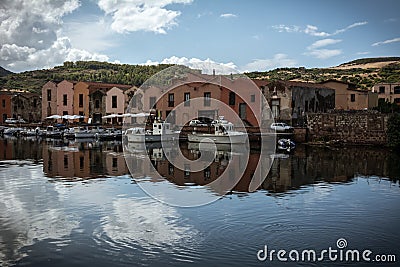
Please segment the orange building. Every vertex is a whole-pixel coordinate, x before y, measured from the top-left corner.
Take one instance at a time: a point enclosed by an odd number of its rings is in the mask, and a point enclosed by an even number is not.
[[[250,80],[241,78],[230,79],[223,76],[199,75],[200,79],[195,77],[193,74],[188,76],[186,80],[170,87],[169,89],[162,93],[156,104],[157,113],[164,119],[171,113],[171,121],[179,125],[183,125],[192,119],[197,118],[203,118],[216,119],[220,116],[223,116],[229,121],[237,125],[243,122],[245,126],[258,126],[257,118],[260,118],[262,112],[261,107],[260,91],[256,85]]]
[[[114,84],[101,83],[95,82],[78,82],[74,87],[74,93],[73,106],[74,114],[78,115],[85,116],[84,122],[88,122],[88,118],[94,118],[94,121],[99,121],[99,118],[107,114],[107,104],[109,101],[112,108],[113,99],[107,100],[108,99],[101,100],[97,107],[96,100],[95,99],[91,100],[92,96],[93,93],[101,91],[103,95],[107,93],[107,91],[115,87],[123,91],[130,89],[132,86],[128,85]],[[125,105],[125,97],[122,92],[120,96],[121,99],[116,98],[116,107],[120,102],[120,105]],[[91,110],[90,105],[91,102],[95,102],[92,106],[98,109],[95,113]],[[109,97],[116,96],[113,95]]]
[[[361,90],[357,89],[355,84],[334,80],[329,80],[320,83],[325,86],[331,88],[335,90],[335,109],[342,110],[362,110],[374,107],[376,107],[378,103],[378,96],[372,93],[367,90]]]
[[[400,83],[382,83],[374,85],[372,90],[373,92],[378,94],[378,99],[382,99],[390,103],[395,103],[399,105],[400,105]]]

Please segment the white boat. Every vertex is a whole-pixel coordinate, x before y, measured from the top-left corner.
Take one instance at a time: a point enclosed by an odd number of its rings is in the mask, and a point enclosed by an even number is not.
[[[218,120],[213,121],[212,125],[214,128],[214,133],[200,133],[194,132],[188,135],[188,142],[201,142],[221,144],[242,144],[246,142],[247,136],[246,132],[235,131],[233,123],[226,121],[222,115]]]
[[[74,127],[74,133],[75,139],[87,139],[94,138],[96,134],[87,127]]]
[[[154,122],[153,125],[152,130],[146,130],[146,129],[142,127],[138,127],[130,128],[126,130],[125,134],[127,137],[128,142],[159,142],[163,140],[165,141],[169,141],[173,140],[176,135],[174,133],[171,129],[171,127],[170,123],[160,122]]]
[[[62,132],[59,128],[52,126],[47,126],[45,132],[45,136],[48,138],[61,138],[63,134],[63,130]]]

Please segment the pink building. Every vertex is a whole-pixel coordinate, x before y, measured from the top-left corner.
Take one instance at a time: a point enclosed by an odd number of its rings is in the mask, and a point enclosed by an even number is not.
[[[57,103],[57,110],[56,114],[61,115],[74,115],[73,112],[73,105],[74,87],[74,83],[66,80],[63,80],[63,81],[57,84],[57,97],[56,95]]]
[[[57,114],[57,86],[56,82],[52,81],[48,81],[42,88],[42,120],[49,116]]]

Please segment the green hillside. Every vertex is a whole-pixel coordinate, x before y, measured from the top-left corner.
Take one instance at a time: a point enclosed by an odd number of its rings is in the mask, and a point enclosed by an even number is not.
[[[125,84],[139,86],[151,76],[160,71],[171,66],[166,64],[146,66],[142,65],[116,64],[106,62],[88,61],[79,61],[75,62],[65,62],[62,66],[58,66],[51,69],[36,70],[19,73],[12,73],[1,68],[0,71],[0,88],[13,89],[23,89],[35,92],[40,92],[43,85],[50,80],[60,81],[65,79],[75,81],[90,81]],[[250,78],[276,80],[289,80],[317,82],[333,79],[350,82],[356,84],[359,89],[370,89],[374,84],[384,82],[400,82],[400,57],[387,57],[385,58],[368,58],[355,60],[332,68],[315,68],[307,69],[303,67],[295,68],[280,68],[263,72],[256,72],[246,73]],[[3,69],[6,75],[1,77]]]
[[[171,66],[163,64],[159,65],[148,65],[150,66],[140,65],[116,64],[106,62],[88,61],[79,61],[75,62],[66,62],[61,66],[57,66],[51,69],[47,69],[30,71],[8,75],[0,78],[0,87],[10,89],[25,89],[34,92],[40,92],[43,85],[50,80],[59,81],[65,80],[78,81],[88,81],[123,84],[134,85],[139,86],[151,76],[160,71]]]
[[[340,66],[347,65],[347,67],[350,63],[346,63],[334,68],[315,68],[307,69],[302,67],[298,68],[280,68],[264,72],[258,72],[246,73],[250,78],[276,80],[291,80],[313,82],[320,82],[333,79],[356,84],[358,89],[370,89],[374,84],[381,83],[389,83],[400,82],[400,57],[399,61],[393,62],[395,60],[386,60],[386,58],[379,58],[380,61],[376,59],[360,60],[351,62],[352,66],[356,64],[358,66],[374,62],[391,62],[381,67],[368,68],[354,67],[340,68]]]

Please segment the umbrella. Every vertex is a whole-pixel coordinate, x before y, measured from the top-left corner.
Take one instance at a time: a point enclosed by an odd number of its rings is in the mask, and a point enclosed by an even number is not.
[[[68,119],[69,120],[74,119],[74,116],[72,115],[64,115],[63,114],[62,119]]]
[[[47,119],[60,119],[61,117],[61,116],[56,114],[54,115],[52,115],[45,118]]]
[[[108,115],[101,117],[104,119],[114,118],[118,116],[115,114],[110,114],[112,115]]]
[[[73,115],[72,114],[71,119],[81,119],[85,118],[85,116],[79,115]]]
[[[131,117],[145,117],[150,115],[150,113],[145,113],[141,112],[143,113],[131,114]]]

